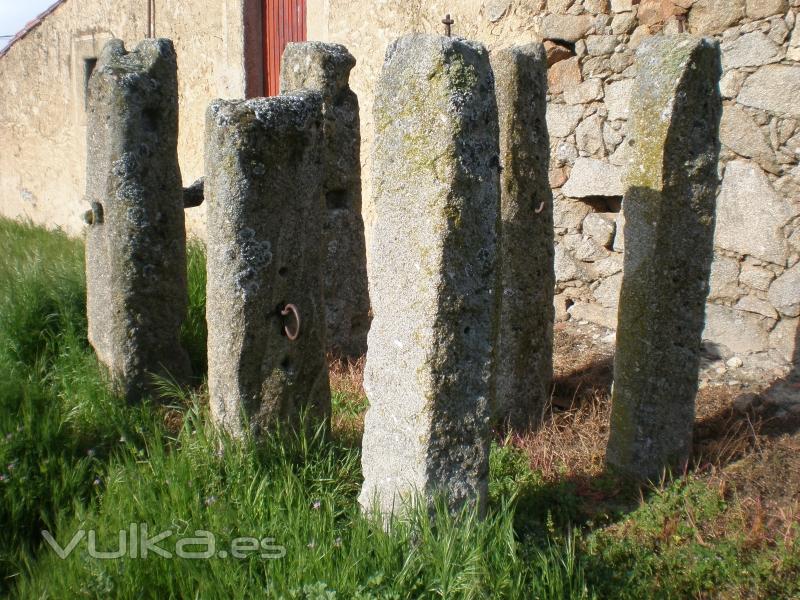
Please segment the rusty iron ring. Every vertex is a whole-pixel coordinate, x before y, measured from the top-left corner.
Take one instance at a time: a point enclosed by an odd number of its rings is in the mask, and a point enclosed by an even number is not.
[[[287,304],[285,308],[282,310],[281,315],[285,317],[291,314],[294,316],[296,323],[296,328],[293,334],[288,325],[284,327],[284,331],[288,339],[291,341],[297,340],[300,334],[300,329],[301,321],[298,308],[293,304]]]

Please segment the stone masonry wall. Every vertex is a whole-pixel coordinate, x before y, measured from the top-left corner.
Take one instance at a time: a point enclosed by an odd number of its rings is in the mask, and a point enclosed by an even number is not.
[[[622,178],[627,164],[626,128],[635,68],[633,55],[647,36],[683,31],[716,37],[722,44],[724,72],[721,87],[724,102],[719,173],[722,179],[705,338],[707,347],[738,366],[740,358],[746,367],[786,365],[798,361],[796,349],[800,311],[800,45],[800,0],[452,0],[368,2],[364,0],[325,0],[323,8],[309,15],[313,30],[327,40],[345,44],[358,60],[350,80],[362,107],[362,158],[365,187],[369,186],[369,159],[373,137],[372,94],[387,43],[407,31],[442,31],[441,19],[448,11],[455,19],[453,34],[485,42],[490,50],[544,38],[549,54],[548,126],[551,146],[550,182],[555,198],[557,319],[588,320],[614,329],[621,278],[623,250]],[[369,239],[373,209],[367,202],[364,207]]]

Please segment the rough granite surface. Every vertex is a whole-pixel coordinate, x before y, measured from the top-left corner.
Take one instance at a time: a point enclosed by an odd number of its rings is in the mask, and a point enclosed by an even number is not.
[[[491,55],[491,62],[495,78],[500,130],[501,196],[501,236],[502,292],[499,342],[496,365],[497,388],[495,418],[518,430],[540,422],[549,395],[552,373],[555,274],[554,259],[553,197],[548,180],[549,140],[546,119],[547,56],[541,43],[499,50]]]
[[[106,366],[116,387],[132,403],[152,391],[153,374],[181,380],[189,375],[189,360],[180,343],[180,329],[187,310],[186,260],[183,198],[177,152],[178,118],[177,63],[172,41],[160,39],[143,41],[130,53],[119,39],[109,41],[102,52],[89,83],[87,125],[88,160],[86,198],[92,211],[85,216],[90,225],[87,235],[86,259],[88,334],[100,362]]]
[[[361,142],[358,98],[348,85],[350,73],[356,61],[343,45],[317,42],[289,43],[283,55],[281,73],[281,90],[284,94],[303,89],[317,91],[323,96],[324,130],[324,158],[325,174],[324,191],[326,202],[324,232],[326,253],[324,287],[329,350],[337,355],[356,359],[366,353],[370,316],[370,305],[367,280],[365,230],[362,215],[360,148]]]
[[[363,508],[390,515],[415,498],[426,502],[443,495],[453,510],[466,504],[484,508],[487,494],[489,435],[493,389],[492,364],[499,321],[499,266],[498,243],[499,201],[498,116],[488,52],[478,42],[414,33],[390,44],[378,84],[374,115],[378,132],[373,157],[373,199],[376,210],[375,230],[371,241],[370,290],[374,310],[364,384],[370,404],[366,417],[362,461],[365,481],[359,498]]]
[[[279,422],[296,424],[300,414],[307,411],[311,418],[325,418],[330,412],[329,374],[325,357],[325,325],[323,295],[323,230],[322,99],[318,93],[306,92],[283,96],[242,101],[215,101],[208,107],[207,126],[205,195],[208,206],[207,274],[207,305],[210,409],[215,422],[236,436],[248,431],[256,436]],[[281,314],[289,304],[296,305],[300,320],[298,338],[292,342],[287,332],[294,335],[298,328],[294,316]]]
[[[690,457],[704,316],[712,258],[716,195],[719,185],[717,170],[721,105],[718,84],[721,73],[719,44],[712,39],[678,35],[648,39],[637,54],[638,71],[631,108],[632,162],[627,176],[625,199],[625,250],[624,273],[619,306],[610,438],[607,453],[607,463],[628,474],[643,479],[657,479],[666,468],[679,473]]]

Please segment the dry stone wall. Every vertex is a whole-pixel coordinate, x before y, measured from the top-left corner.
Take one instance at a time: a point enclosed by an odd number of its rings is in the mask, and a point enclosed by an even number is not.
[[[596,16],[594,29],[573,45],[552,41],[550,78],[551,102],[548,115],[553,150],[550,178],[556,194],[557,274],[557,307],[563,319],[570,316],[614,327],[621,283],[624,211],[620,203],[621,181],[627,170],[631,147],[626,141],[630,104],[639,102],[633,94],[634,51],[650,35],[683,31],[714,36],[721,42],[723,75],[720,89],[725,100],[720,135],[723,146],[719,167],[722,185],[719,198],[711,292],[706,313],[705,342],[725,359],[735,355],[750,355],[745,362],[754,366],[786,363],[792,361],[797,327],[796,313],[800,286],[796,274],[792,292],[784,296],[782,281],[790,280],[798,267],[797,227],[800,214],[798,151],[798,77],[796,12],[784,2],[666,2],[612,2],[609,13]],[[570,37],[569,32],[546,31],[555,38]],[[565,47],[576,55],[559,59]]]
[[[365,198],[369,198],[369,154],[375,130],[372,116],[373,87],[379,73],[384,48],[396,37],[408,31],[442,31],[441,18],[448,12],[455,17],[454,34],[483,42],[491,50],[542,39],[549,52],[548,126],[551,150],[549,178],[554,195],[556,294],[556,319],[587,320],[614,328],[622,275],[624,244],[621,198],[630,147],[626,144],[628,111],[635,74],[634,53],[641,43],[650,36],[683,31],[715,37],[721,44],[723,73],[721,88],[724,103],[721,130],[722,149],[718,171],[722,179],[705,339],[725,359],[738,354],[748,366],[773,366],[797,361],[800,272],[800,98],[800,0],[465,0],[389,3],[376,8],[365,0],[329,0],[311,20],[323,20],[312,28],[326,39],[345,44],[358,61],[350,82],[362,105],[362,166],[364,170]],[[373,206],[367,201],[364,208],[368,240],[372,233]]]

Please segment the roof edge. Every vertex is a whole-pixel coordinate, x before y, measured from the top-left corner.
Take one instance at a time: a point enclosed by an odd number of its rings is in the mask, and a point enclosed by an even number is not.
[[[42,22],[60,6],[66,2],[66,0],[57,0],[57,1],[31,21],[27,23],[25,27],[16,34],[0,52],[0,58],[4,58],[13,45],[28,35],[32,31],[38,27]]]

